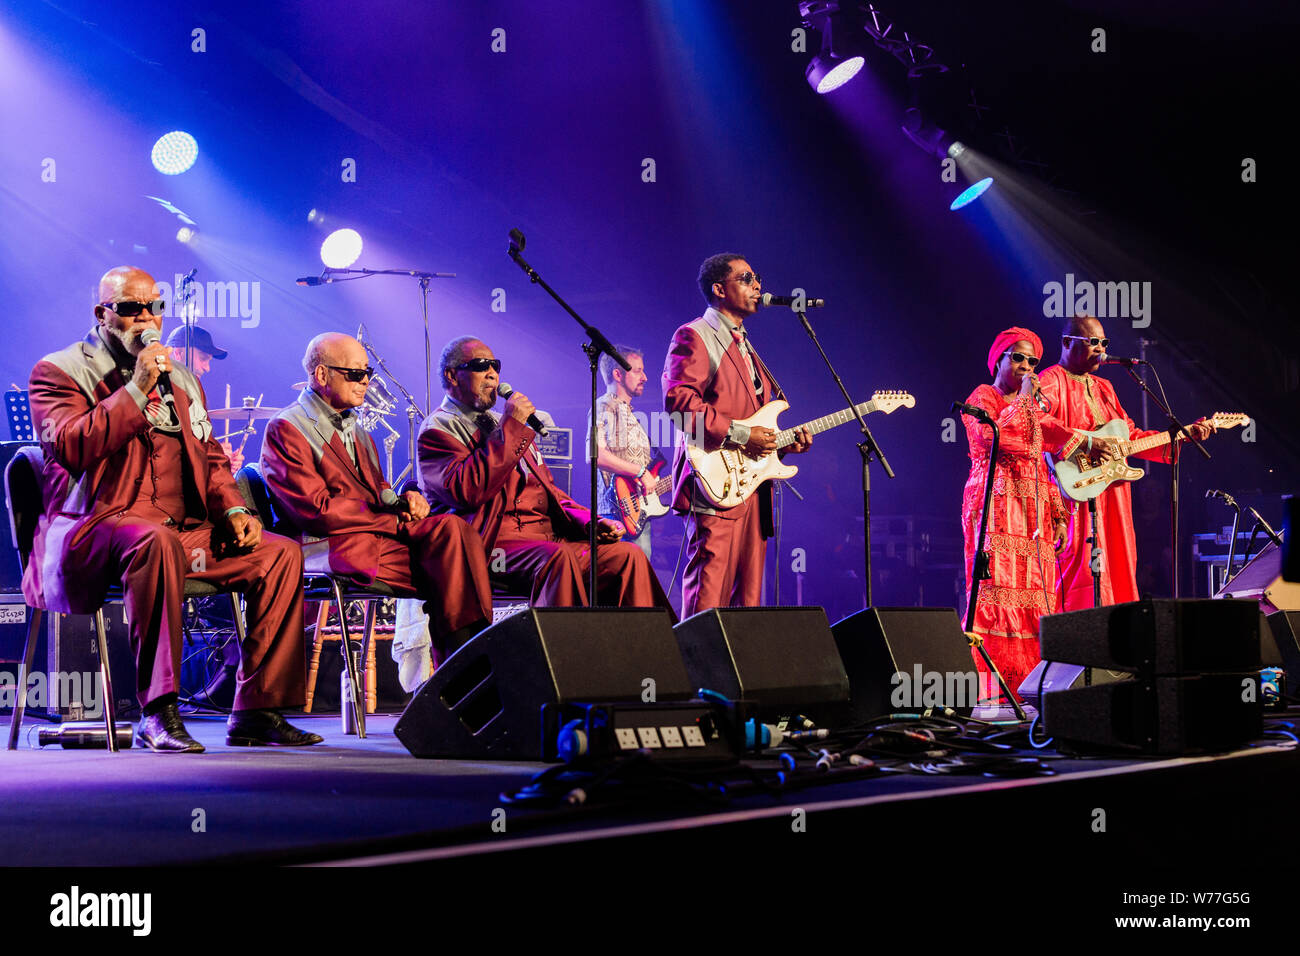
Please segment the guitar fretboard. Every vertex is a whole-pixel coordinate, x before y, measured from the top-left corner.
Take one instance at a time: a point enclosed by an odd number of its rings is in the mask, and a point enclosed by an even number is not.
[[[806,428],[814,435],[846,423],[856,418],[852,409],[847,408],[838,412],[830,414],[795,427],[778,432],[776,439],[776,447],[780,449],[794,442],[796,433],[799,429]],[[875,410],[875,401],[867,401],[856,406],[857,410],[864,416]]]

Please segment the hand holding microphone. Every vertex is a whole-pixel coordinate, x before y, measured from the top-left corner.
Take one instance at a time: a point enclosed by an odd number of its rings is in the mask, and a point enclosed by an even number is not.
[[[529,426],[540,435],[544,436],[548,434],[547,426],[538,418],[534,404],[522,393],[517,392],[507,382],[500,382],[496,393],[507,400],[503,414]]]
[[[170,364],[170,351],[161,341],[160,332],[155,328],[149,327],[141,333],[140,338],[145,346],[137,356],[132,380],[145,395],[149,394],[156,386],[165,403],[174,402],[169,378]]]

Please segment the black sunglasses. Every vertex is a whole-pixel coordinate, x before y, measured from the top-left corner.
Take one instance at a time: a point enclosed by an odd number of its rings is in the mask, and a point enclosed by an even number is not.
[[[109,309],[122,317],[134,317],[147,310],[154,316],[162,315],[166,309],[166,302],[162,299],[156,299],[147,303],[133,301],[113,302],[102,302],[102,306]]]
[[[734,280],[739,282],[744,285],[749,286],[756,282],[761,283],[761,276],[754,272],[746,272],[732,276],[727,276],[725,280]]]
[[[1087,337],[1072,335],[1065,336],[1065,338],[1078,340],[1086,342],[1091,347],[1095,347],[1100,344],[1103,349],[1107,348],[1109,344],[1109,338]]]
[[[1003,353],[1009,355],[1013,363],[1024,361],[1028,363],[1031,368],[1035,368],[1039,363],[1040,359],[1034,356],[1025,354],[1017,351]]]
[[[502,365],[501,360],[497,358],[487,358],[477,357],[455,366],[455,370],[469,370],[478,373],[486,372],[489,368],[499,373]]]
[[[329,365],[324,366],[338,372],[345,377],[346,380],[353,383],[359,383],[365,379],[373,377],[375,370],[373,367],[358,368],[348,368]]]

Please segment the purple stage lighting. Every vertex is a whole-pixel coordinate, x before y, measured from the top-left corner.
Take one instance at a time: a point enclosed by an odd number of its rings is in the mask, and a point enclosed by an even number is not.
[[[950,206],[950,210],[955,211],[976,200],[993,184],[993,177],[987,177],[980,180],[961,192],[954,200]]]
[[[340,269],[349,267],[359,258],[362,248],[362,238],[356,230],[347,228],[337,230],[329,234],[322,244],[320,254],[321,260],[326,267]]]
[[[195,236],[196,230],[188,226],[183,226],[176,232],[176,240],[184,244],[188,244]]]
[[[806,69],[806,77],[816,92],[823,95],[833,91],[851,80],[863,67],[865,60],[862,56],[854,56],[844,59],[823,54],[819,54],[813,58]]]
[[[153,146],[151,154],[152,163],[157,170],[167,175],[177,175],[191,169],[197,158],[198,148],[194,137],[187,133],[179,130],[169,132],[158,139]]]

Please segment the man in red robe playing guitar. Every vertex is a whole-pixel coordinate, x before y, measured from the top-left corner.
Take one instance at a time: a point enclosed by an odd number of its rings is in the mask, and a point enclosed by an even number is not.
[[[1117,418],[1127,423],[1129,441],[1161,433],[1139,429],[1121,406],[1112,383],[1093,374],[1100,368],[1108,341],[1101,323],[1095,317],[1075,316],[1063,332],[1060,362],[1040,374],[1041,393],[1048,403],[1048,412],[1064,425],[1082,431],[1092,431]],[[1097,515],[1102,553],[1101,604],[1112,604],[1139,600],[1136,578],[1136,546],[1132,516],[1130,482],[1116,480],[1097,497]],[[1066,611],[1093,607],[1093,587],[1088,538],[1088,507],[1076,504],[1071,518],[1067,543],[1058,557],[1059,586],[1058,607]],[[1137,457],[1168,463],[1177,450],[1173,443],[1138,453]],[[1198,441],[1207,438],[1213,429],[1198,421],[1186,427]],[[1096,452],[1097,461],[1118,457],[1119,450],[1110,443]],[[1062,457],[1072,457],[1084,439],[1076,439],[1062,448]]]

